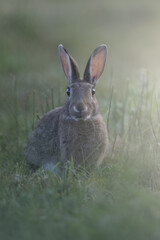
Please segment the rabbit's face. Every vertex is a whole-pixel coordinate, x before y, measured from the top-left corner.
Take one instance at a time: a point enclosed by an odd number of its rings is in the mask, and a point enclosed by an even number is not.
[[[106,60],[107,50],[106,46],[103,44],[96,48],[93,52],[87,63],[83,76],[83,80],[80,80],[80,76],[78,66],[75,60],[67,52],[62,45],[59,45],[59,52],[63,70],[67,79],[68,83],[67,93],[69,96],[64,109],[65,111],[65,117],[71,118],[75,120],[79,120],[81,119],[86,120],[98,114],[98,105],[96,99],[94,95],[97,82],[103,72]]]
[[[94,93],[95,95],[95,90],[93,84],[88,83],[86,82],[82,82],[80,79],[79,82],[72,83],[67,89],[68,99],[67,103],[68,107],[68,111],[71,118],[75,120],[85,120],[89,119],[98,112],[98,107],[96,99]]]

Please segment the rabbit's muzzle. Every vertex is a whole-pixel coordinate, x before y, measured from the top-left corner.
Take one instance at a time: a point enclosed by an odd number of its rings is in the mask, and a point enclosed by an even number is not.
[[[70,107],[70,113],[72,118],[76,120],[80,120],[81,119],[85,120],[89,118],[91,114],[90,115],[89,107],[83,103],[79,102],[80,103],[75,104]]]
[[[82,112],[86,112],[88,108],[87,106],[83,106],[83,104],[78,104],[80,105],[74,105],[73,107],[73,111],[81,113]]]

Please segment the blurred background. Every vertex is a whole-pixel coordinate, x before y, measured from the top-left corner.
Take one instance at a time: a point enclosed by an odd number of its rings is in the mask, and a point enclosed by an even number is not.
[[[131,1],[121,0],[118,2],[108,0],[94,1],[75,1],[71,0],[67,1],[46,0],[46,1],[37,0],[31,1],[15,0],[14,2],[9,0],[5,1],[1,0],[0,4],[1,36],[0,48],[1,52],[1,73],[22,73],[35,72],[43,74],[45,72],[51,73],[52,71],[59,74],[60,70],[55,67],[58,61],[57,45],[61,42],[76,58],[83,70],[84,64],[92,50],[98,45],[105,42],[109,48],[108,65],[108,73],[111,67],[117,69],[117,65],[121,70],[120,72],[133,70],[134,68],[138,69],[145,66],[149,71],[158,70],[160,33],[159,35],[159,23],[160,19],[159,12],[159,1],[139,0]]]
[[[159,224],[160,220],[160,100],[160,2],[156,0],[121,0],[117,1],[111,0],[13,0],[0,0],[0,160],[0,239],[54,239],[84,239],[127,239],[140,240],[145,239],[160,240]],[[48,111],[65,103],[67,82],[63,73],[58,54],[58,46],[60,42],[77,61],[82,76],[89,57],[94,49],[103,42],[108,48],[106,68],[97,86],[96,95],[103,116],[108,128],[110,143],[110,151],[101,168],[90,175],[84,173],[80,175],[71,170],[69,178],[59,178],[54,175],[45,174],[41,171],[31,175],[25,167],[25,148],[29,134],[35,127],[40,118]]]

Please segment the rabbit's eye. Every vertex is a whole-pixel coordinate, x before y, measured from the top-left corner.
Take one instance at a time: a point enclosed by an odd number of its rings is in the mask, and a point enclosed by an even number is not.
[[[66,92],[69,97],[70,95],[70,88],[68,86]]]
[[[92,95],[96,94],[95,93],[95,89],[93,87],[92,91]]]

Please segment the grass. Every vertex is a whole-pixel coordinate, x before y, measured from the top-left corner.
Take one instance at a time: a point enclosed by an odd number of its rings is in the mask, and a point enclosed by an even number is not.
[[[157,62],[155,61],[157,49],[155,44],[153,50],[155,58],[146,63],[146,53],[151,53],[147,41],[143,42],[140,35],[131,33],[140,30],[147,39],[145,29],[149,32],[153,42],[156,29],[159,22],[158,15],[153,16],[156,6],[148,5],[144,6],[144,0],[139,1],[139,10],[145,20],[133,16],[137,8],[121,0],[121,4],[117,6],[111,1],[101,1],[100,5],[94,0],[94,6],[90,6],[89,1],[85,1],[86,7],[82,14],[80,10],[84,9],[84,2],[69,1],[61,3],[52,0],[28,2],[16,0],[14,5],[9,0],[5,1],[2,0],[0,10],[0,29],[1,33],[0,46],[0,133],[0,239],[85,239],[124,239],[159,240],[160,236],[159,222],[160,217],[160,134],[159,85],[154,76]],[[64,104],[66,83],[59,63],[57,45],[62,42],[76,59],[82,70],[92,50],[99,44],[107,42],[109,49],[107,68],[99,82],[96,92],[102,114],[108,127],[110,142],[110,148],[107,156],[102,166],[89,173],[84,169],[80,172],[75,172],[74,167],[70,163],[69,174],[61,177],[55,175],[51,172],[45,173],[40,169],[34,174],[30,174],[25,164],[25,148],[29,134],[36,125],[40,117],[50,109]],[[124,21],[133,8],[132,22]],[[145,68],[141,68],[144,62]]]

